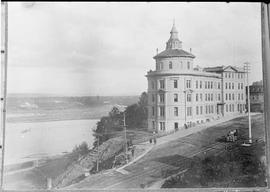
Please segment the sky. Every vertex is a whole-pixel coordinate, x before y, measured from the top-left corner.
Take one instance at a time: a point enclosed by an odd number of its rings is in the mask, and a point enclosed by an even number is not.
[[[152,3],[134,2],[126,3],[70,2],[62,3],[42,2],[35,3],[9,2],[9,15],[8,70],[7,89],[8,93],[24,93],[47,94],[73,96],[138,95],[147,90],[147,80],[145,76],[147,72],[155,67],[154,57],[157,47],[160,52],[164,50],[166,45],[174,18],[179,38],[183,43],[183,49],[189,51],[192,47],[192,52],[196,57],[194,61],[194,66],[198,65],[202,67],[226,65],[243,66],[243,62],[249,62],[251,66],[250,82],[262,80],[261,38],[260,3],[176,3]]]

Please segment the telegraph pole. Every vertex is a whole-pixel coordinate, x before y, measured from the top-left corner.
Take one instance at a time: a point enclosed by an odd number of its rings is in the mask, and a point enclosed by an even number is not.
[[[124,133],[125,147],[125,157],[127,163],[127,141],[126,132],[126,128],[125,115],[125,111],[123,112],[124,118],[123,119],[124,129]]]
[[[7,85],[7,72],[8,46],[8,6],[7,2],[5,2],[1,1],[1,77],[2,75],[1,82],[1,138],[1,144],[0,142],[2,152],[1,157],[1,178],[0,189],[3,189],[4,165],[5,145],[5,132],[6,112],[6,105]]]
[[[98,134],[97,145],[97,166],[96,170],[98,173],[99,169],[99,136]]]
[[[244,64],[244,68],[247,75],[247,88],[248,104],[248,113],[249,129],[249,143],[252,143],[252,137],[251,126],[251,122],[250,107],[250,97],[249,82],[249,77],[250,63],[246,62]]]

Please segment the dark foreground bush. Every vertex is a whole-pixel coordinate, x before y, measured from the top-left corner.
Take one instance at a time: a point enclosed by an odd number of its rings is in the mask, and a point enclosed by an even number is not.
[[[169,179],[163,184],[162,188],[171,188],[194,187],[262,187],[266,186],[265,164],[261,161],[261,157],[264,156],[264,144],[258,143],[253,145],[250,147],[246,147],[239,145],[234,145],[231,149],[226,151],[218,156],[212,155],[205,158],[199,159],[200,158],[193,159],[192,165],[189,170],[185,173]]]

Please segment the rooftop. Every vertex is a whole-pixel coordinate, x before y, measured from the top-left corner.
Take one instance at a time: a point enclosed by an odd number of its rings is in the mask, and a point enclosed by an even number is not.
[[[230,66],[231,65],[227,66],[223,66],[209,67],[204,68],[203,70],[207,72],[213,72],[220,73],[226,71],[226,69],[230,68],[236,71],[237,72],[244,72],[243,68],[238,67],[234,66]]]
[[[187,57],[194,58],[196,57],[192,54],[188,52],[181,49],[167,49],[162,52],[153,57],[155,59],[159,58],[174,57]]]

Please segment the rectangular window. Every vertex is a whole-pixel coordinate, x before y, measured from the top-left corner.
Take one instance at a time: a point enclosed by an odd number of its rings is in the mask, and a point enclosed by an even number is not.
[[[243,89],[243,83],[241,83],[241,89]]]
[[[226,112],[228,112],[228,105],[226,103]]]
[[[178,102],[178,94],[174,94],[174,102]]]
[[[208,80],[208,89],[210,89],[210,82]]]
[[[191,80],[187,80],[186,83],[186,88],[191,88]]]
[[[198,101],[198,97],[199,97],[197,93],[196,95],[196,101]]]
[[[200,81],[200,90],[202,87],[202,81]]]
[[[178,107],[174,107],[174,116],[178,116]]]
[[[238,94],[238,100],[240,100],[240,94]]]
[[[202,93],[200,95],[200,101],[202,101],[203,100]]]
[[[207,81],[205,81],[205,89],[207,89]]]
[[[231,94],[229,94],[229,100],[231,100]]]
[[[165,95],[163,94],[159,94],[160,99],[160,103],[164,103],[165,101]]]
[[[187,102],[191,102],[191,94],[187,94]]]
[[[175,129],[178,129],[178,122],[175,122],[174,125]]]
[[[211,80],[211,89],[213,89],[213,82]]]
[[[192,107],[187,107],[187,116],[192,116]]]
[[[229,112],[231,112],[231,103],[229,106]]]
[[[155,107],[152,107],[152,116],[155,116]]]
[[[211,101],[210,94],[209,92],[208,95],[208,101]]]
[[[199,115],[199,106],[196,106],[196,115]]]
[[[172,63],[169,63],[169,69],[172,69]]]
[[[196,81],[196,89],[198,89],[198,81]]]
[[[213,101],[213,94],[211,94],[211,101]]]
[[[241,95],[241,99],[244,100],[243,97],[243,92]]]
[[[234,94],[232,94],[232,100],[234,100]]]
[[[234,83],[232,83],[232,89],[234,89]]]
[[[162,106],[160,108],[160,116],[163,117],[165,116],[165,108],[166,107]]]
[[[218,89],[220,89],[220,82],[218,82]]]
[[[161,131],[165,131],[165,122],[160,122],[160,129]]]
[[[226,92],[226,100],[228,100],[228,94]]]
[[[208,114],[208,106],[206,104],[205,109],[205,114]]]
[[[160,66],[161,71],[163,68],[163,63],[161,61]]]
[[[212,104],[211,107],[211,113],[214,113],[214,108]]]
[[[229,89],[231,89],[231,83],[229,83]]]
[[[152,128],[155,129],[155,121],[152,121]]]
[[[205,94],[205,101],[207,101],[207,94]]]
[[[230,78],[230,73],[228,73],[228,78]]]
[[[232,104],[232,112],[234,112],[234,104]]]
[[[220,94],[218,94],[218,101],[222,100],[221,99]]]
[[[152,102],[155,102],[155,96],[156,95],[152,94]]]
[[[200,114],[203,114],[203,106],[200,106]]]
[[[178,88],[178,81],[176,80],[174,80],[174,88]]]
[[[154,81],[151,81],[152,89],[155,89],[155,85]]]
[[[165,81],[163,80],[161,80],[159,81],[160,85],[160,89],[164,89],[165,87]]]
[[[225,83],[225,89],[227,89],[227,83]]]

